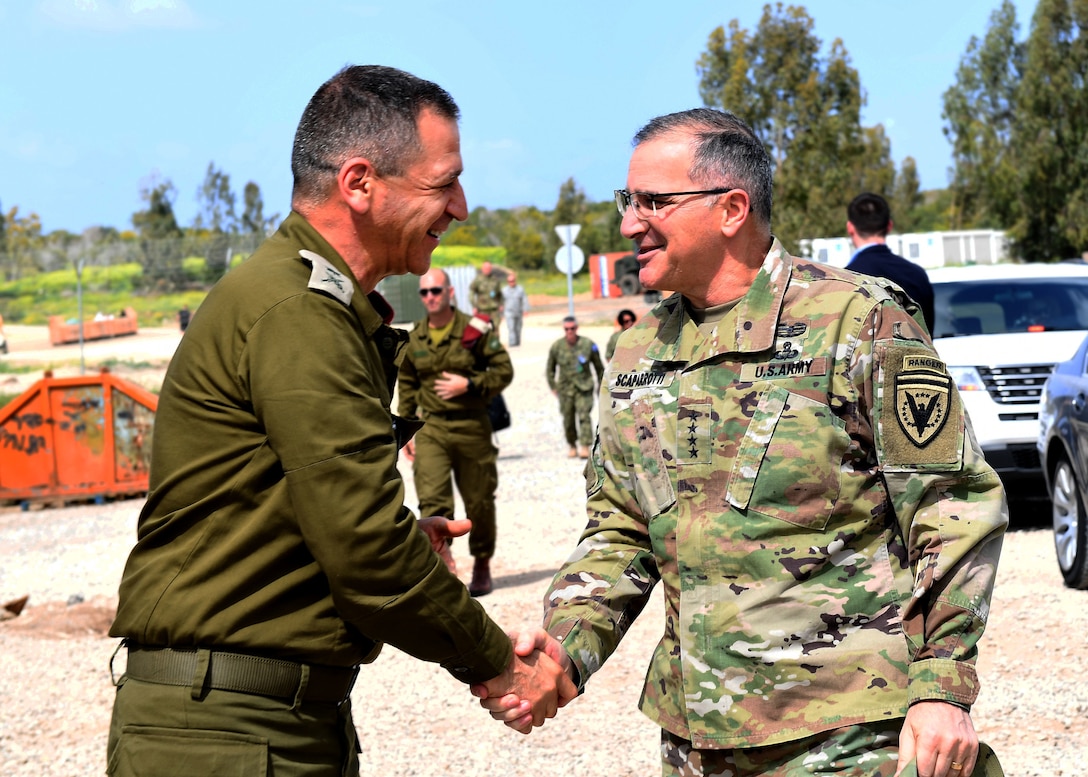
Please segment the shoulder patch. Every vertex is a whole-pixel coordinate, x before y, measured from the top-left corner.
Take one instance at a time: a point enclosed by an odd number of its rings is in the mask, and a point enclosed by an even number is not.
[[[299,252],[301,259],[311,266],[311,274],[308,284],[308,288],[328,295],[341,302],[345,305],[350,305],[354,291],[354,286],[351,280],[332,265],[328,260],[316,253],[302,248]]]
[[[962,425],[961,412],[952,379],[945,364],[930,351],[912,347],[892,346],[885,353],[880,390],[882,397],[880,424],[883,440],[883,455],[886,463],[894,465],[957,465],[962,454]]]

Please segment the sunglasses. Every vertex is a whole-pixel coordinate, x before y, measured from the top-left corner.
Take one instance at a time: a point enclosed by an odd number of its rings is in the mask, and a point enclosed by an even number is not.
[[[433,295],[436,296],[440,295],[445,291],[444,287],[432,287],[428,288],[419,288],[419,294],[421,297],[425,297],[429,295]]]

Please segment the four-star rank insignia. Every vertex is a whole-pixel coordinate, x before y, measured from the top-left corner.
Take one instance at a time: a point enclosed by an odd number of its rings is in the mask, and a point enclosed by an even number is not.
[[[902,367],[895,379],[895,414],[901,428],[910,442],[918,448],[924,448],[935,439],[947,421],[952,393],[952,381],[946,370],[944,363],[931,357],[921,356],[905,356]]]

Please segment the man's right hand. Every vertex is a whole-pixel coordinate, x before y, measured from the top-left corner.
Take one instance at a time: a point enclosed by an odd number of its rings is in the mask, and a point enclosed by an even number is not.
[[[559,707],[563,707],[579,694],[571,678],[571,661],[562,645],[541,628],[520,633],[512,631],[509,635],[514,647],[514,657],[504,674],[486,683],[472,686],[471,692],[480,699],[481,706],[488,710],[493,718],[526,735],[535,727],[543,725],[545,719],[554,717]]]
[[[415,453],[415,446],[413,440],[408,440],[401,449],[404,454],[407,461],[412,462],[414,461]]]

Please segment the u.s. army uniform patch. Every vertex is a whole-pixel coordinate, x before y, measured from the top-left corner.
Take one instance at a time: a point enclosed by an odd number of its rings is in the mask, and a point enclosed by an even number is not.
[[[942,469],[958,466],[962,458],[963,426],[962,410],[946,365],[929,350],[908,346],[885,346],[880,364],[879,403],[879,426],[880,444],[884,466],[920,469],[937,466]]]

